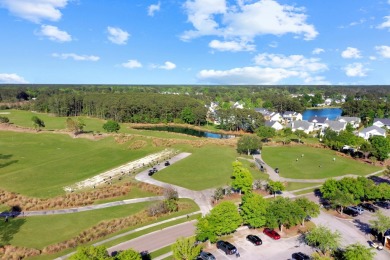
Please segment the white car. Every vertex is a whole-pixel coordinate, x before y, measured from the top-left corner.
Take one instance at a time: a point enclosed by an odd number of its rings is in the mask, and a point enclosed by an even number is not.
[[[371,245],[374,249],[375,248],[379,250],[382,250],[383,248],[383,247],[379,241],[373,240],[375,241],[371,241]]]
[[[349,206],[351,207],[346,207],[356,212],[360,215],[361,213],[362,215],[364,211],[365,211],[362,207],[358,206]]]

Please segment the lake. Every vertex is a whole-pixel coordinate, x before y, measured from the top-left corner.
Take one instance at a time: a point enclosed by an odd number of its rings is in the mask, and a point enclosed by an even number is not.
[[[322,109],[309,109],[305,110],[302,114],[303,120],[308,120],[312,117],[315,116],[322,117],[326,117],[330,120],[335,120],[339,115],[340,117],[342,113],[342,109],[340,108],[324,108]]]
[[[227,139],[236,137],[234,135],[230,135],[220,134],[202,131],[189,128],[178,127],[164,126],[154,126],[152,127],[147,127],[133,128],[136,129],[144,130],[163,131],[172,132],[185,134],[200,137],[210,138],[219,139]]]

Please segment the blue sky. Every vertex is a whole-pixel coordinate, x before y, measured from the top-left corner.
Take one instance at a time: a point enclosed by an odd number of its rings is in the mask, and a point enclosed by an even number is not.
[[[321,84],[344,85],[369,85],[390,84],[390,0],[302,0],[298,1],[282,0],[141,0],[0,0],[0,30],[2,35],[0,43],[0,83],[67,84],[254,84],[262,85],[277,84],[292,84],[315,85]]]

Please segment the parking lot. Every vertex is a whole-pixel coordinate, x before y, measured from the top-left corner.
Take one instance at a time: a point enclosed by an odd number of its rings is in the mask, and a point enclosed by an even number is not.
[[[239,252],[242,259],[275,259],[286,260],[291,259],[291,255],[296,252],[302,252],[310,256],[316,250],[303,243],[301,245],[297,237],[287,238],[283,238],[279,240],[274,240],[264,234],[260,231],[255,229],[250,229],[243,227],[238,230],[228,241],[235,245]],[[358,242],[369,247],[370,236],[366,228],[368,227],[369,221],[375,216],[370,212],[366,211],[360,216],[353,218],[344,220],[323,212],[316,218],[312,218],[316,225],[323,225],[328,227],[333,231],[339,231],[342,236],[342,246],[344,247],[350,244]],[[232,259],[236,258],[236,255],[226,255],[223,251],[216,248],[215,244],[203,250],[213,254],[218,259]],[[258,235],[262,240],[263,245],[255,246],[245,239],[248,234]],[[386,250],[375,250],[376,253],[375,260],[390,259],[390,252]],[[390,216],[390,210],[380,209],[385,214]]]
[[[238,250],[240,254],[240,258],[245,259],[291,259],[292,253],[297,252],[303,252],[310,255],[314,252],[312,248],[308,246],[303,244],[299,244],[297,237],[275,240],[272,239],[255,229],[250,229],[246,228],[242,228],[235,233],[232,239],[228,239],[228,241],[235,245]],[[221,250],[217,249],[215,245],[213,245],[209,248],[206,248],[203,250],[211,253],[218,259],[232,259],[236,258],[236,255],[227,255]],[[258,236],[262,239],[263,243],[262,245],[256,246],[250,242],[245,239],[248,234],[253,234]]]

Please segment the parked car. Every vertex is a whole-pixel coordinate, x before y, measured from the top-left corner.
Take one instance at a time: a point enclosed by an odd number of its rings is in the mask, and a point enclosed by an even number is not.
[[[343,210],[344,213],[348,215],[353,217],[357,217],[359,215],[357,211],[353,210],[348,207],[345,207]]]
[[[386,201],[377,201],[373,203],[378,206],[386,209],[390,209],[390,203]]]
[[[202,251],[197,258],[197,260],[216,260],[216,258],[212,254],[208,252]]]
[[[383,248],[382,244],[380,242],[376,240],[372,241],[370,242],[372,243],[370,243],[372,247],[377,249],[378,250],[382,250]]]
[[[264,234],[270,237],[275,240],[276,240],[280,239],[280,235],[275,231],[274,230],[269,228],[265,228],[263,231]]]
[[[358,205],[360,206],[371,212],[376,212],[377,209],[378,211],[378,208],[372,204],[370,203],[362,203]]]
[[[216,246],[219,250],[220,249],[225,252],[226,255],[232,255],[236,253],[237,251],[236,247],[230,243],[226,241],[219,240],[218,242],[217,240]]]
[[[364,211],[364,209],[362,207],[358,206],[349,206],[351,207],[346,207],[352,210],[357,212],[359,215],[363,213]]]
[[[252,234],[249,235],[245,238],[253,244],[256,245],[262,245],[262,241],[258,236],[254,235],[250,235]]]
[[[168,162],[167,160],[164,164],[165,166],[169,166],[170,164],[169,160]]]
[[[307,255],[301,252],[297,252],[292,254],[292,259],[295,260],[310,260],[310,257]]]

